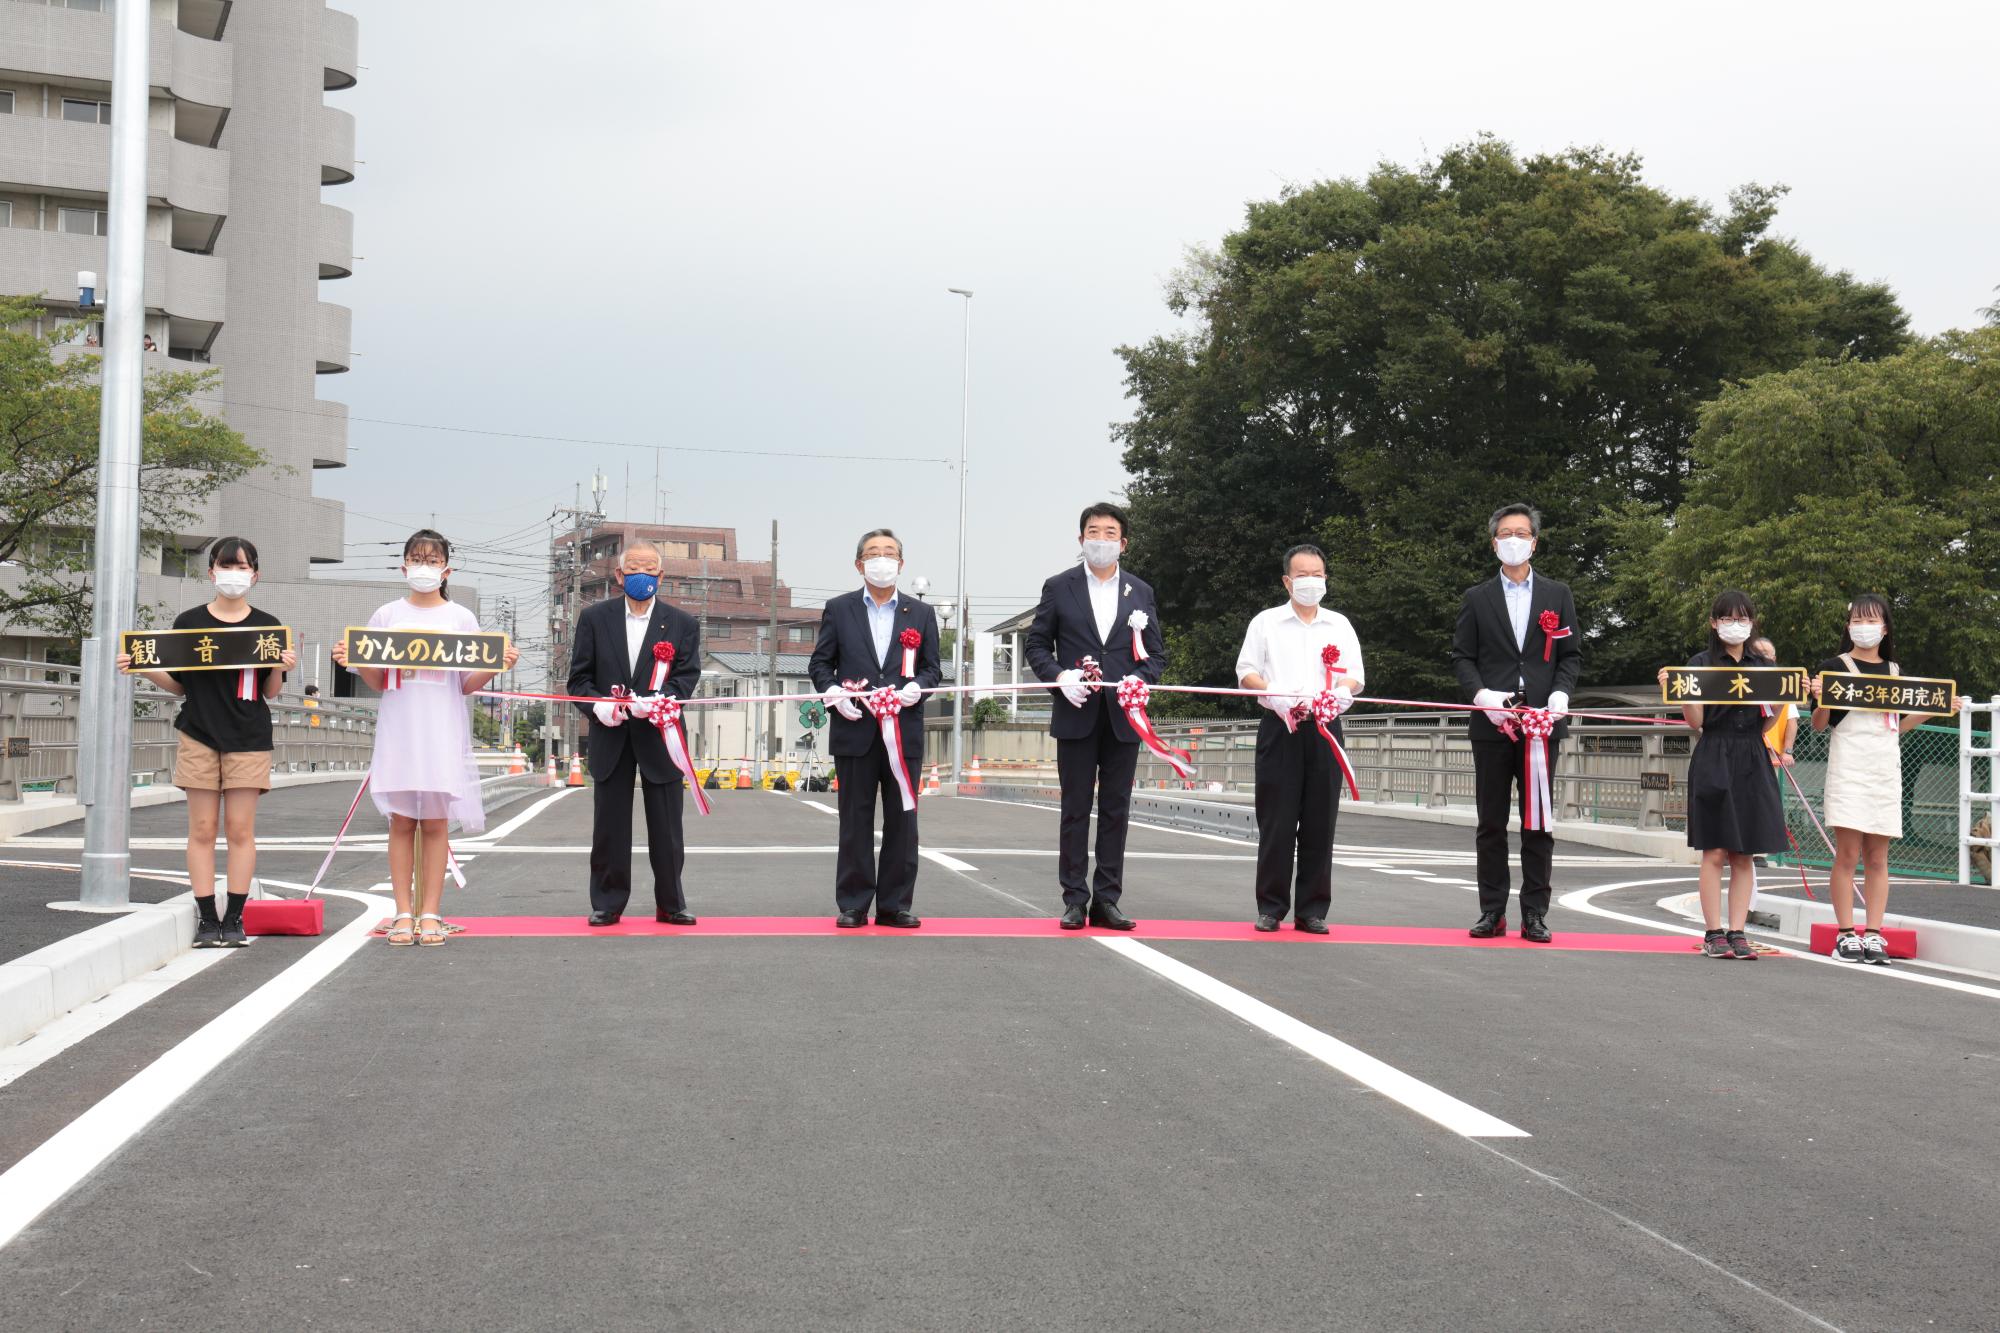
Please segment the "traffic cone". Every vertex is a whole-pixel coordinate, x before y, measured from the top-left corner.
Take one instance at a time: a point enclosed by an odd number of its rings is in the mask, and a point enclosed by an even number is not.
[[[751,771],[748,766],[739,767],[736,786],[737,790],[749,790],[753,788],[753,780]]]
[[[508,771],[508,775],[524,775],[527,770],[527,764],[525,752],[518,742],[511,756]]]
[[[573,754],[570,759],[567,777],[567,785],[571,787],[580,787],[585,785],[581,764],[579,756]]]
[[[982,777],[981,766],[979,757],[976,753],[972,756],[970,764],[964,779],[970,784],[980,784]]]
[[[547,752],[546,761],[545,783],[549,786],[557,785],[558,779],[556,759],[552,748]]]
[[[934,761],[930,766],[922,790],[922,794],[934,794],[941,791],[938,764]]]

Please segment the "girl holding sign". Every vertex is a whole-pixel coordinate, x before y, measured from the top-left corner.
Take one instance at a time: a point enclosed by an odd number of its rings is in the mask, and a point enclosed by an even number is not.
[[[1687,771],[1687,845],[1702,851],[1699,886],[1706,931],[1701,951],[1710,958],[1756,959],[1745,932],[1754,884],[1754,855],[1785,850],[1787,842],[1778,783],[1763,740],[1764,713],[1758,704],[1703,703],[1683,705],[1684,718],[1699,734]],[[1756,633],[1754,607],[1746,594],[1731,589],[1717,597],[1711,608],[1709,647],[1689,660],[1690,667],[1770,666],[1774,664],[1746,647]],[[1727,930],[1722,926],[1722,871],[1726,865],[1730,873]],[[1659,676],[1663,686],[1668,672],[1663,668]]]
[[[174,724],[178,737],[172,782],[186,793],[188,817],[187,867],[198,914],[194,948],[239,947],[248,943],[241,919],[256,868],[255,820],[257,801],[271,786],[273,734],[269,700],[278,696],[287,672],[296,666],[296,654],[286,647],[274,667],[213,670],[149,670],[138,673],[166,692],[184,699]],[[283,629],[280,620],[244,600],[258,577],[258,551],[249,540],[234,536],[219,539],[210,549],[208,567],[216,595],[205,604],[182,611],[173,622],[176,630],[213,630],[264,627]],[[227,907],[219,914],[215,902],[215,844],[219,821],[227,841]],[[121,653],[116,660],[120,671],[130,671],[132,656]]]
[[[1839,932],[1831,956],[1841,960],[1888,966],[1888,946],[1881,932],[1889,890],[1887,858],[1890,841],[1902,836],[1902,780],[1900,743],[1902,727],[1922,716],[1817,707],[1811,716],[1814,729],[1830,732],[1824,791],[1825,820],[1836,840],[1829,890]],[[1897,676],[1889,604],[1881,595],[1863,594],[1849,604],[1838,654],[1820,664],[1821,672]],[[1853,883],[1857,863],[1863,866],[1864,931],[1854,926]],[[1809,686],[1817,699],[1821,692],[1817,675]],[[1953,698],[1953,713],[1961,701]]]
[[[367,667],[351,667],[369,687],[382,691],[369,781],[376,806],[390,821],[390,874],[397,912],[386,937],[391,945],[443,945],[448,931],[439,912],[446,870],[448,825],[455,821],[463,832],[476,833],[485,828],[478,773],[471,749],[470,711],[465,697],[489,683],[498,672]],[[449,601],[450,545],[439,533],[424,528],[405,541],[402,570],[411,595],[380,607],[369,620],[369,628],[477,634],[481,627],[470,611]],[[415,865],[417,828],[423,831],[423,866]],[[344,642],[334,646],[334,661],[348,668]],[[502,669],[514,666],[519,652],[509,644]]]

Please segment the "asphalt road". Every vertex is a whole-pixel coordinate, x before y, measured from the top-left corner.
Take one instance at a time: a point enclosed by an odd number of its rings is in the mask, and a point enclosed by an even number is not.
[[[1801,958],[1720,964],[1694,955],[1260,941],[1152,946],[1531,1135],[1473,1139],[1451,1132],[1091,939],[954,939],[950,938],[456,938],[440,950],[364,945],[0,1252],[0,1323],[10,1327],[1319,1328],[1989,1329],[2000,1293],[1990,1256],[2000,1225],[2000,999]],[[239,952],[0,1091],[0,1165],[319,942],[271,939]],[[707,821],[688,811],[690,907],[709,917],[831,913],[834,818],[796,797],[730,792]],[[925,860],[916,905],[929,918],[1046,915],[1058,910],[1050,810],[964,799],[925,802]],[[1474,915],[1468,830],[1356,817],[1341,823],[1336,921],[1463,928]],[[502,838],[462,842],[471,887],[447,892],[447,915],[578,917],[584,912],[589,793],[563,795]],[[1125,908],[1140,919],[1248,917],[1251,847],[1222,839],[1135,829]],[[1557,893],[1608,886],[1589,904],[1672,926],[1655,901],[1691,888],[1685,868],[1564,845]],[[266,830],[321,833],[334,793],[304,788],[272,796]],[[387,870],[367,839],[337,860],[336,884],[367,891]],[[266,851],[266,876],[306,878],[323,850]],[[1557,933],[1641,930],[1559,904]]]

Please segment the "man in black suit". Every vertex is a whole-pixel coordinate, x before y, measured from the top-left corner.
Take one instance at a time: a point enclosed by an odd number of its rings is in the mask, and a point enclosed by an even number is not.
[[[1534,573],[1531,563],[1540,532],[1540,514],[1529,505],[1516,503],[1500,507],[1489,519],[1489,535],[1502,568],[1499,576],[1466,590],[1454,633],[1451,659],[1465,698],[1479,708],[1468,721],[1475,768],[1477,876],[1481,915],[1468,933],[1477,939],[1504,935],[1509,883],[1507,827],[1517,782],[1525,825],[1527,786],[1524,774],[1525,738],[1511,739],[1503,729],[1511,723],[1510,706],[1545,708],[1559,719],[1548,743],[1550,770],[1568,723],[1562,721],[1580,674],[1581,652],[1573,599],[1567,585]],[[1545,919],[1551,900],[1552,832],[1523,828],[1521,839],[1521,935],[1530,942],[1551,941]]]
[[[693,926],[697,919],[687,911],[682,882],[684,851],[682,822],[683,780],[658,730],[645,719],[645,704],[659,695],[688,699],[699,684],[701,654],[698,621],[656,597],[662,561],[656,547],[636,541],[621,552],[619,564],[623,596],[591,606],[578,618],[567,690],[570,695],[607,696],[621,686],[636,696],[632,708],[617,704],[575,705],[589,721],[587,752],[594,802],[590,871],[591,926],[617,925],[631,895],[633,773],[640,777],[658,922]],[[672,657],[656,672],[662,645],[671,645]]]
[[[1063,697],[1054,703],[1050,729],[1057,742],[1061,805],[1058,872],[1065,907],[1060,928],[1081,929],[1085,924],[1128,931],[1136,924],[1119,909],[1131,797],[1140,741],[1114,697],[1117,681],[1133,674],[1153,685],[1162,680],[1167,659],[1152,588],[1119,568],[1130,525],[1120,507],[1102,502],[1083,510],[1080,521],[1081,564],[1047,579],[1025,645],[1026,660],[1039,679],[1055,684]],[[1088,834],[1094,789],[1098,816],[1095,880],[1089,877]],[[1101,668],[1103,689],[1087,687],[1081,663],[1088,656]]]
[[[887,528],[865,534],[857,545],[855,566],[865,579],[865,588],[835,596],[826,603],[807,670],[833,713],[828,746],[836,766],[839,829],[835,889],[839,928],[865,927],[872,902],[878,926],[914,929],[922,924],[912,909],[919,856],[917,810],[904,810],[895,762],[882,737],[880,723],[861,703],[865,692],[885,686],[897,688],[903,710],[897,716],[902,764],[914,795],[920,777],[924,746],[921,691],[938,685],[942,677],[936,612],[922,600],[901,597],[896,586],[903,564],[901,541]],[[879,792],[883,811],[879,866],[874,849],[874,813]],[[851,690],[845,682],[864,682]]]

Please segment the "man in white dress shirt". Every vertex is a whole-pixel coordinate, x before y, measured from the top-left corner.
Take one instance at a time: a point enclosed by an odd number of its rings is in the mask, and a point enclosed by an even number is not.
[[[1325,556],[1316,546],[1298,545],[1285,553],[1283,582],[1290,600],[1258,614],[1250,623],[1235,669],[1241,688],[1264,691],[1258,702],[1270,711],[1259,726],[1255,763],[1258,851],[1255,884],[1258,932],[1274,932],[1289,912],[1298,931],[1324,935],[1332,894],[1332,852],[1342,781],[1340,770],[1309,712],[1310,701],[1328,687],[1324,649],[1334,646],[1340,655],[1332,668],[1332,692],[1343,713],[1365,684],[1362,650],[1346,616],[1320,606],[1327,587]],[[1341,735],[1337,717],[1330,730]]]

